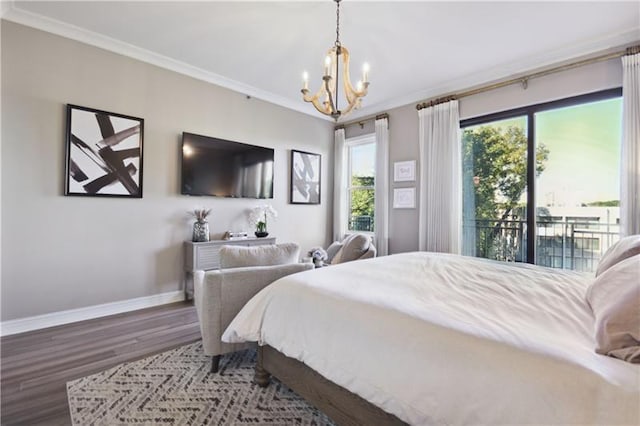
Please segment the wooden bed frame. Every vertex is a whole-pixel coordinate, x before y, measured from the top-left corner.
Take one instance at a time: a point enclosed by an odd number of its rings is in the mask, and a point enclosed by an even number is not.
[[[262,387],[268,386],[272,375],[292,389],[328,416],[339,425],[407,425],[393,415],[386,412],[357,395],[330,381],[300,361],[287,357],[272,347],[265,345],[258,348],[254,379],[255,383]]]

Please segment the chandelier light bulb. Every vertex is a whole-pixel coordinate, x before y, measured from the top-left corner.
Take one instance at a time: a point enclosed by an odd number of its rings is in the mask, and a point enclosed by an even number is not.
[[[307,71],[304,71],[302,75],[303,81],[303,90],[308,90],[309,76]]]
[[[363,75],[362,81],[366,83],[367,81],[368,83],[368,76],[370,69],[370,68],[369,64],[365,62],[362,67]]]
[[[325,66],[324,70],[324,75],[326,76],[330,75],[331,59],[331,58],[328,54],[325,58],[324,65]]]

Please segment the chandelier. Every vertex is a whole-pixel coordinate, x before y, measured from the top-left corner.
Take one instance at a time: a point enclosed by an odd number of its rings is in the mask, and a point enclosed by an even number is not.
[[[323,82],[317,93],[310,96],[308,86],[308,72],[303,72],[303,87],[301,91],[305,102],[311,102],[316,109],[323,114],[331,116],[336,121],[360,106],[362,97],[366,96],[369,83],[368,79],[369,67],[365,62],[362,71],[362,80],[358,81],[355,90],[351,83],[349,71],[349,50],[341,44],[339,31],[340,27],[340,0],[334,0],[336,4],[336,40],[333,47],[328,50],[324,63]],[[342,68],[342,80],[344,91],[344,97],[347,104],[344,110],[340,110],[338,97],[338,93],[340,68]]]

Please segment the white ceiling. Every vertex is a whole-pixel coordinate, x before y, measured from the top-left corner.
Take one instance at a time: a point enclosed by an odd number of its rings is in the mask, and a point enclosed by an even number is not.
[[[363,61],[371,65],[369,94],[363,101],[363,107],[346,118],[357,118],[554,63],[640,41],[640,1],[538,2],[445,2],[345,1],[341,4],[341,41],[351,52],[352,80],[356,81]],[[301,76],[304,69],[310,73],[310,90],[315,91],[319,86],[325,52],[335,41],[335,4],[329,0],[318,2],[273,2],[269,1],[185,2],[148,1],[137,2],[53,1],[15,1],[3,18],[73,38],[188,74],[301,112],[315,114],[313,107],[301,100]]]

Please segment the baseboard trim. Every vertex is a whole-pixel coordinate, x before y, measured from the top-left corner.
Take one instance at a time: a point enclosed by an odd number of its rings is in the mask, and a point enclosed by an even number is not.
[[[117,314],[160,305],[178,302],[185,300],[184,291],[173,291],[154,295],[103,304],[68,310],[1,322],[0,325],[0,336],[5,336],[76,322],[86,320]]]

